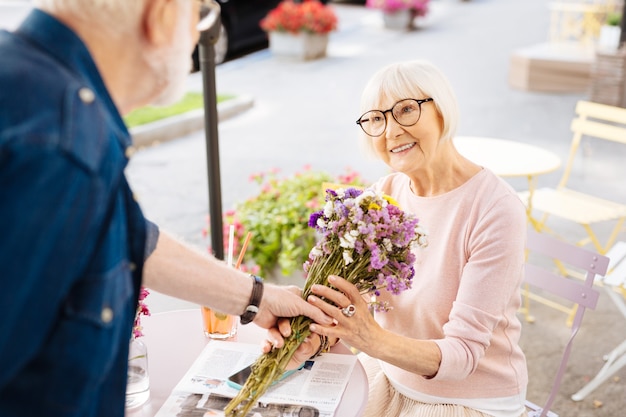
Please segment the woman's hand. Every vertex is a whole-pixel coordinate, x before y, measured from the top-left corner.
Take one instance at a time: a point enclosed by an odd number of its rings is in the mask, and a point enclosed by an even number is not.
[[[373,347],[380,345],[375,340],[381,340],[383,330],[374,319],[367,303],[363,298],[356,286],[342,278],[335,276],[330,276],[329,281],[337,290],[321,285],[314,285],[311,290],[315,295],[309,296],[309,302],[320,309],[329,316],[333,318],[334,323],[330,325],[323,325],[317,322],[311,325],[312,332],[332,338],[339,338],[353,348],[371,354]],[[334,305],[324,301],[321,297],[336,304]],[[381,338],[377,337],[380,333]]]
[[[321,344],[320,335],[313,333],[303,341],[298,348],[287,366],[286,370],[296,369],[300,367],[300,365],[311,358],[318,350]],[[284,344],[284,338],[288,337],[291,334],[290,319],[280,319],[278,322],[278,327],[272,328],[268,330],[268,336],[262,345],[262,350],[265,354],[275,348],[281,348]]]

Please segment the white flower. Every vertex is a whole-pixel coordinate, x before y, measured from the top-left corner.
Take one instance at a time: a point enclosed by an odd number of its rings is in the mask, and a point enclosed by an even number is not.
[[[390,252],[393,250],[393,246],[391,241],[389,238],[385,238],[384,240],[383,238],[383,245],[388,252]]]
[[[373,189],[365,189],[362,194],[361,194],[354,198],[355,204],[359,206],[364,199],[372,198],[376,198],[377,194]]]
[[[313,257],[317,257],[323,255],[324,252],[317,246],[314,246],[310,252],[310,255]]]
[[[355,247],[355,243],[357,239],[356,239],[358,235],[358,231],[350,231],[351,232],[347,232],[343,235],[344,236],[339,238],[340,242],[340,247],[346,248],[350,248],[351,249]],[[356,232],[356,234],[352,233]]]
[[[354,261],[351,255],[350,251],[344,250],[343,253],[343,257],[345,265],[348,265]]]
[[[327,225],[322,217],[319,217],[316,222],[316,223],[319,228],[323,228]]]
[[[329,217],[332,215],[334,206],[332,201],[327,201],[325,205],[324,206],[324,215],[325,217]]]

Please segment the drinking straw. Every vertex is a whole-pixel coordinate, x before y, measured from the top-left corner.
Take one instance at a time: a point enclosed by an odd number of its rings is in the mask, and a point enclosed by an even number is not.
[[[229,267],[232,266],[233,259],[234,241],[234,225],[230,225],[229,230],[229,245],[227,259],[227,264]]]
[[[245,239],[240,253],[235,266],[236,269],[240,269],[239,268],[243,260],[244,255],[246,251],[252,235],[251,232],[248,232]]]

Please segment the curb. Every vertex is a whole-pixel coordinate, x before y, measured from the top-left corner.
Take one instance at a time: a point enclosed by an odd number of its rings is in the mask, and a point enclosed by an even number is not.
[[[182,137],[198,130],[203,130],[205,126],[204,115],[204,109],[197,109],[183,114],[174,116],[151,123],[131,128],[130,132],[133,141],[133,145],[138,148],[155,145]],[[242,96],[222,102],[217,105],[218,121],[226,120],[235,116],[254,106],[254,100],[248,96]]]

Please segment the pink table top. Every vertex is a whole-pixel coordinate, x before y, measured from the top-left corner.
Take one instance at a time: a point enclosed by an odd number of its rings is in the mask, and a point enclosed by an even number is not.
[[[159,313],[142,319],[143,331],[144,335],[143,340],[148,349],[150,386],[150,399],[141,407],[127,410],[126,417],[153,417],[169,396],[172,390],[190,367],[209,341],[203,334],[201,314],[199,309],[191,309]],[[363,413],[368,395],[368,384],[366,375],[361,363],[357,361],[341,401],[334,415],[344,417],[360,417]],[[267,331],[253,324],[243,326],[239,325],[237,335],[232,340],[247,343],[260,343]],[[330,350],[335,353],[353,354],[344,344],[339,343]]]

